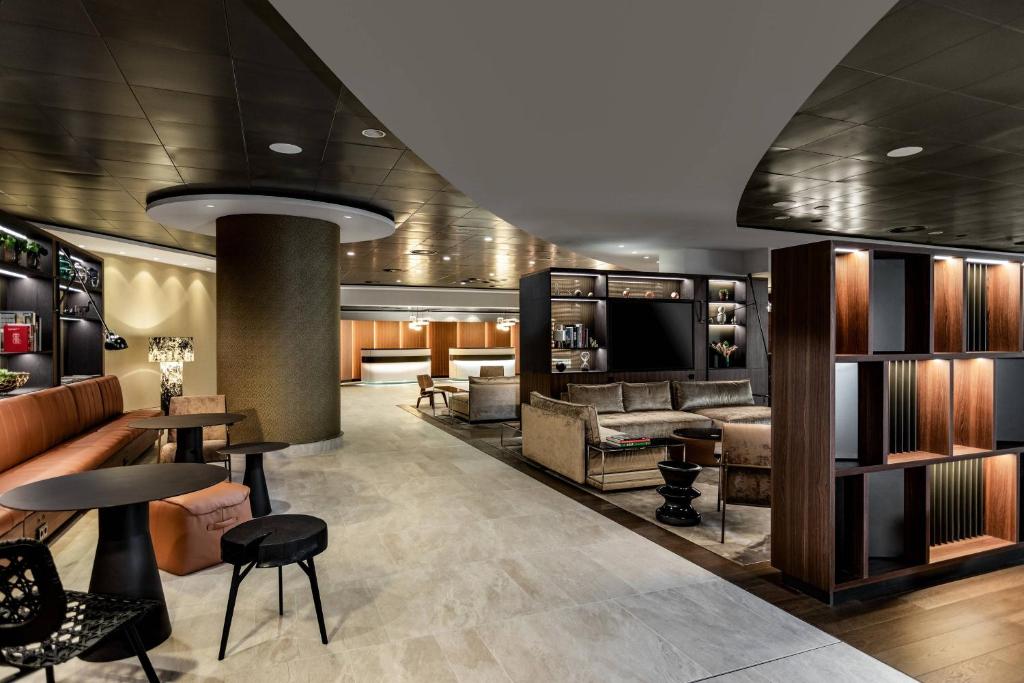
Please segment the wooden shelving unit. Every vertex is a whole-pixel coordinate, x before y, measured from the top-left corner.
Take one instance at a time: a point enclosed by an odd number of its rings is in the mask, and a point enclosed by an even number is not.
[[[520,279],[521,397],[526,403],[532,390],[557,398],[569,383],[601,383],[615,381],[656,381],[669,379],[690,380],[750,378],[755,394],[766,394],[768,387],[767,360],[757,324],[751,307],[746,304],[754,299],[746,280],[733,276],[714,276],[665,273],[563,269],[553,269],[530,274]],[[608,307],[625,299],[656,301],[691,306],[693,311],[693,367],[684,369],[615,370],[613,344],[608,335]],[[714,318],[720,305],[728,319],[723,326],[730,342],[742,345],[729,368],[709,368],[712,355],[710,343],[718,338]],[[586,329],[587,348],[565,348],[558,330],[578,325]],[[767,327],[767,281],[753,280],[762,320]],[[580,353],[590,353],[589,371],[582,371]],[[718,289],[725,289],[728,294],[723,300],[718,297]],[[559,371],[556,366],[560,362],[565,364],[565,370]],[[588,346],[592,338],[597,346]]]
[[[40,350],[30,352],[0,353],[0,367],[13,371],[30,373],[29,383],[19,390],[0,395],[0,399],[59,385],[64,377],[72,375],[98,375],[103,373],[103,327],[93,309],[79,320],[67,320],[60,313],[60,306],[88,304],[88,298],[84,291],[70,291],[65,288],[81,289],[80,285],[62,280],[59,253],[61,249],[96,271],[99,279],[97,286],[89,289],[102,312],[102,259],[73,245],[66,243],[14,216],[0,212],[0,225],[43,246],[48,252],[40,257],[38,268],[30,268],[23,262],[0,262],[0,310],[33,311],[39,322]],[[0,231],[0,237],[11,233]]]
[[[1024,556],[1024,544],[1019,543],[1021,456],[1024,451],[1024,403],[1018,396],[1024,381],[1024,350],[1021,325],[1021,258],[1012,255],[823,242],[773,252],[773,360],[774,364],[772,562],[791,584],[829,602],[962,576],[1018,561]]]

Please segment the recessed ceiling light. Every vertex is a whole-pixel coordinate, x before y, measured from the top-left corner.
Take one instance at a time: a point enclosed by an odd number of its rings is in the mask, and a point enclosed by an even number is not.
[[[215,205],[213,204],[206,204],[205,207],[208,208],[215,208]]]
[[[780,201],[772,204],[773,207],[782,208],[789,208],[797,205],[797,203],[793,201]]]
[[[634,255],[638,254],[638,251],[635,251],[635,250],[630,253]]]
[[[350,219],[353,217],[350,215],[344,215],[343,218],[346,219]]]
[[[935,230],[933,231],[929,231],[927,234],[932,236],[944,234],[942,230]]]
[[[911,156],[919,153],[923,151],[923,147],[919,146],[907,146],[890,150],[887,154],[888,157],[897,158]]]
[[[450,261],[451,259],[451,257],[447,255],[446,255],[441,258],[445,261]]]
[[[624,244],[620,244],[616,246],[619,248],[624,248],[625,246]]]
[[[645,255],[644,257],[643,255],[643,259],[649,259],[650,257]]]
[[[484,236],[484,241],[490,242],[493,241],[493,237],[488,236]]]
[[[466,281],[460,281],[460,285],[466,285],[469,283]]]
[[[371,128],[366,129],[362,130],[362,135],[368,138],[377,139],[382,138],[386,136],[385,132],[379,129]]]
[[[347,256],[354,256],[355,254],[355,252],[353,251],[348,251],[346,252]]]
[[[494,277],[495,275],[495,273],[494,272],[490,272],[489,275],[489,277]]]
[[[786,215],[780,215],[774,217],[774,220],[786,220],[790,218],[792,216]]]
[[[400,279],[396,279],[396,283],[400,283],[403,281]]]
[[[85,245],[81,244],[79,244],[78,247],[81,248],[85,248]]]
[[[205,269],[208,271],[212,271],[212,268],[208,267]]]
[[[269,145],[269,149],[277,153],[291,155],[302,153],[302,148],[294,144],[277,142]]]

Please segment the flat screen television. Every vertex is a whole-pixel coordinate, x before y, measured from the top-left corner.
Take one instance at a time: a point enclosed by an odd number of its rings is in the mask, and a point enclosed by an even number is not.
[[[610,369],[619,371],[636,370],[685,370],[694,368],[693,335],[693,304],[689,302],[653,301],[633,299],[608,299],[609,355]]]

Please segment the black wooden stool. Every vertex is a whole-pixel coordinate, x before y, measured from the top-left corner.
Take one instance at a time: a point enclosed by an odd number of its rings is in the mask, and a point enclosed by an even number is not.
[[[302,569],[309,579],[322,642],[328,643],[313,557],[327,549],[328,539],[327,526],[323,520],[307,515],[287,514],[263,517],[242,523],[224,534],[221,539],[221,560],[234,566],[218,660],[223,660],[239,585],[254,567],[265,568],[276,567],[278,571],[279,614],[283,614],[283,586],[282,569],[284,565],[297,564]]]

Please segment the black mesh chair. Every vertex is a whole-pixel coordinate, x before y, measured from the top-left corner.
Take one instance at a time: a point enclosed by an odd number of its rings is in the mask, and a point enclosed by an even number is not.
[[[48,683],[54,682],[53,667],[80,655],[106,637],[120,630],[136,654],[149,682],[159,682],[135,627],[135,621],[155,605],[152,601],[115,596],[83,593],[64,590],[49,550],[40,542],[25,539],[0,543],[0,663],[17,668],[18,672],[2,680],[12,681],[44,668]]]

